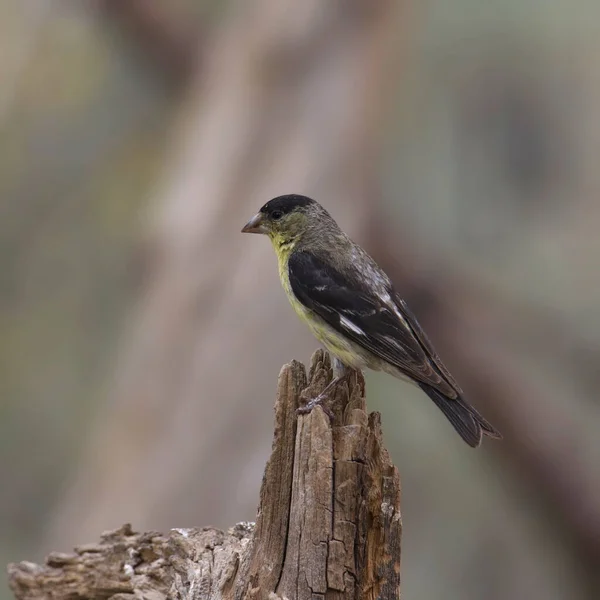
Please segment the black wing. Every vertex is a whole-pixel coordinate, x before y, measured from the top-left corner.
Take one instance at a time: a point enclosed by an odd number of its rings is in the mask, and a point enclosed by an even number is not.
[[[443,377],[452,387],[458,395],[462,395],[463,391],[441,360],[428,337],[412,312],[408,307],[405,301],[396,294],[394,299],[398,308],[420,342]]]
[[[289,262],[289,277],[292,290],[300,302],[319,316],[333,328],[376,356],[390,363],[411,378],[429,385],[451,398],[458,397],[460,390],[445,368],[413,315],[406,309],[406,305],[390,289],[387,297],[382,297],[359,281],[350,279],[310,252],[302,251],[291,254]]]

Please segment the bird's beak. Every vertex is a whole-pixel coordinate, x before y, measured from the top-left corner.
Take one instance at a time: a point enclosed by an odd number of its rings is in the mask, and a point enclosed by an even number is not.
[[[246,225],[242,228],[241,232],[246,233],[254,233],[263,234],[267,233],[267,230],[263,223],[263,215],[260,213],[258,213],[250,219]]]

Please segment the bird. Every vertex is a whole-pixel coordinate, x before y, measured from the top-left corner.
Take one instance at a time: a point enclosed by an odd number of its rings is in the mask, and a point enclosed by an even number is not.
[[[269,237],[278,259],[279,274],[283,288],[295,312],[308,326],[316,338],[334,358],[339,373],[318,396],[299,409],[299,413],[308,413],[323,401],[334,387],[346,379],[353,370],[369,369],[386,373],[417,385],[439,408],[465,442],[472,447],[479,447],[483,436],[501,439],[501,434],[465,399],[463,391],[445,366],[416,318],[395,288],[390,278],[360,246],[352,241],[323,206],[305,195],[288,194],[271,199],[242,228],[243,233],[265,234]]]

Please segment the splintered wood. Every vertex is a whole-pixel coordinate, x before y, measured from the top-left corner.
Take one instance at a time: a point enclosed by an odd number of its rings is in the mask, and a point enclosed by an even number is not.
[[[9,583],[18,600],[87,598],[93,600],[131,600],[135,598],[187,600],[309,600],[392,600],[400,598],[400,546],[401,532],[399,475],[383,446],[379,414],[366,415],[363,376],[353,373],[350,383],[339,386],[327,403],[332,419],[319,406],[307,415],[297,416],[298,405],[318,394],[332,378],[330,357],[320,350],[313,355],[308,379],[303,365],[294,361],[281,370],[275,409],[275,428],[272,452],[264,473],[256,525],[242,523],[225,533],[212,529],[172,530],[168,537],[154,533],[136,534],[128,527],[103,535],[100,544],[79,547],[74,554],[52,554],[43,567],[27,562],[9,565]]]
[[[399,475],[383,446],[379,414],[366,415],[363,376],[353,374],[351,384],[339,386],[328,406],[334,415],[332,420],[320,407],[297,419],[296,412],[299,403],[317,395],[331,379],[331,367],[328,355],[318,350],[313,357],[307,384],[304,366],[296,362],[284,367],[280,376],[276,410],[273,450],[265,471],[248,578],[248,597],[266,598],[265,591],[274,591],[278,597],[301,600],[312,598],[336,599],[393,599],[399,596],[400,545],[401,532]]]

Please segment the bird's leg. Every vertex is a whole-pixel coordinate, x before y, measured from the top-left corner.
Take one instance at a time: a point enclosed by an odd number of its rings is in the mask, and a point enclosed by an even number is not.
[[[346,367],[339,359],[334,358],[333,370],[334,372],[334,377],[331,382],[327,385],[319,395],[312,399],[303,406],[299,407],[296,411],[300,414],[308,414],[318,405],[322,405],[329,392],[335,388],[340,383],[346,380],[352,371],[351,369]],[[329,410],[324,406],[322,406],[323,410],[331,417],[333,416]]]
[[[336,357],[333,357],[333,363],[332,367],[334,378],[343,378],[348,376],[352,370],[344,364],[341,360]]]

